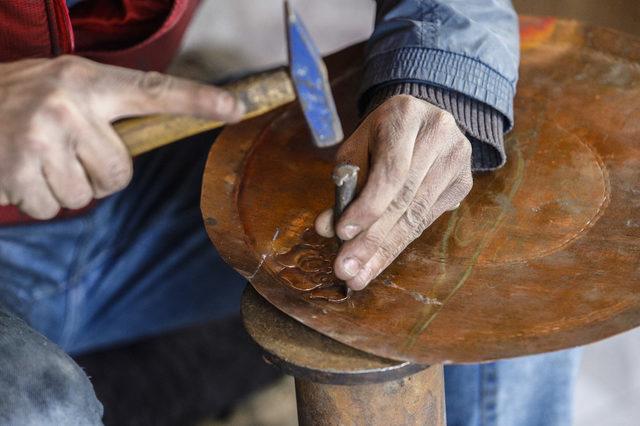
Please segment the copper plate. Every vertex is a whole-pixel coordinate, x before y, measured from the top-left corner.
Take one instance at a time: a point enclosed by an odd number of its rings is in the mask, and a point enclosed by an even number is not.
[[[516,102],[516,128],[507,136],[508,165],[496,172],[476,175],[473,191],[457,210],[443,216],[415,242],[370,286],[343,304],[310,298],[308,293],[292,290],[278,278],[275,256],[296,244],[317,213],[332,203],[332,159],[334,152],[314,149],[298,106],[294,104],[225,130],[214,145],[205,171],[202,201],[203,214],[210,237],[224,258],[251,281],[254,287],[277,308],[310,327],[345,344],[382,357],[421,363],[476,362],[561,349],[589,343],[635,327],[640,321],[640,40],[614,31],[550,18],[525,18],[521,20],[522,48],[521,75]],[[331,55],[328,64],[340,115],[348,135],[357,126],[356,95],[361,71],[362,45]]]

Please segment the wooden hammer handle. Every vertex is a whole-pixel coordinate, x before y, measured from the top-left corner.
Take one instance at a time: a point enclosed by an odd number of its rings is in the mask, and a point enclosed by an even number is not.
[[[141,154],[196,134],[221,127],[226,123],[188,116],[172,115],[150,115],[119,120],[112,125],[133,156]],[[247,110],[242,120],[248,119],[265,113],[295,100],[296,96],[288,73],[283,69],[261,73],[224,86],[246,105]]]

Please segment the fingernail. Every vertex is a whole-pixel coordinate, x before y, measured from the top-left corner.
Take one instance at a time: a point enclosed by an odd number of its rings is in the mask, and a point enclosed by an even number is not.
[[[360,269],[360,265],[357,259],[351,257],[346,259],[343,262],[343,266],[345,273],[351,277],[356,276]]]
[[[347,239],[351,239],[355,237],[360,231],[360,227],[357,225],[346,225],[344,228],[344,235]]]

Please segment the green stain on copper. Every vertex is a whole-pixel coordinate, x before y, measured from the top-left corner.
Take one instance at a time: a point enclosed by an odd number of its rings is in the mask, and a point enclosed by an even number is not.
[[[481,240],[470,259],[469,264],[452,289],[442,301],[442,305],[430,305],[426,306],[421,310],[420,317],[412,328],[405,342],[404,350],[408,350],[414,345],[418,338],[429,326],[448,302],[457,292],[461,288],[471,275],[476,264],[480,256],[490,242],[509,210],[503,206],[490,228]],[[513,140],[516,164],[515,178],[507,196],[507,200],[511,203],[518,191],[524,178],[525,162],[516,140]],[[445,261],[448,250],[449,240],[456,227],[459,219],[456,210],[450,219],[446,230],[441,241],[441,258]],[[440,268],[440,274],[436,279],[436,283],[431,293],[447,278],[446,267],[444,261]]]
[[[448,252],[450,237],[454,233],[459,217],[459,212],[457,208],[452,214],[448,222],[445,232],[441,241],[440,254],[440,258],[442,262],[440,266],[441,272],[442,274],[446,273],[446,259]]]

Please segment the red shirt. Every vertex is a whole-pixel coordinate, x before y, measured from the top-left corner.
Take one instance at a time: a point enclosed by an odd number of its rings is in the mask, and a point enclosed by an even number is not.
[[[0,5],[0,63],[28,58],[40,58],[53,57],[63,54],[77,54],[100,62],[143,70],[164,71],[178,49],[183,35],[200,0],[86,0],[69,10],[64,0],[1,0]],[[12,206],[0,207],[0,226],[34,221]],[[64,209],[58,217],[74,216],[79,212]]]

